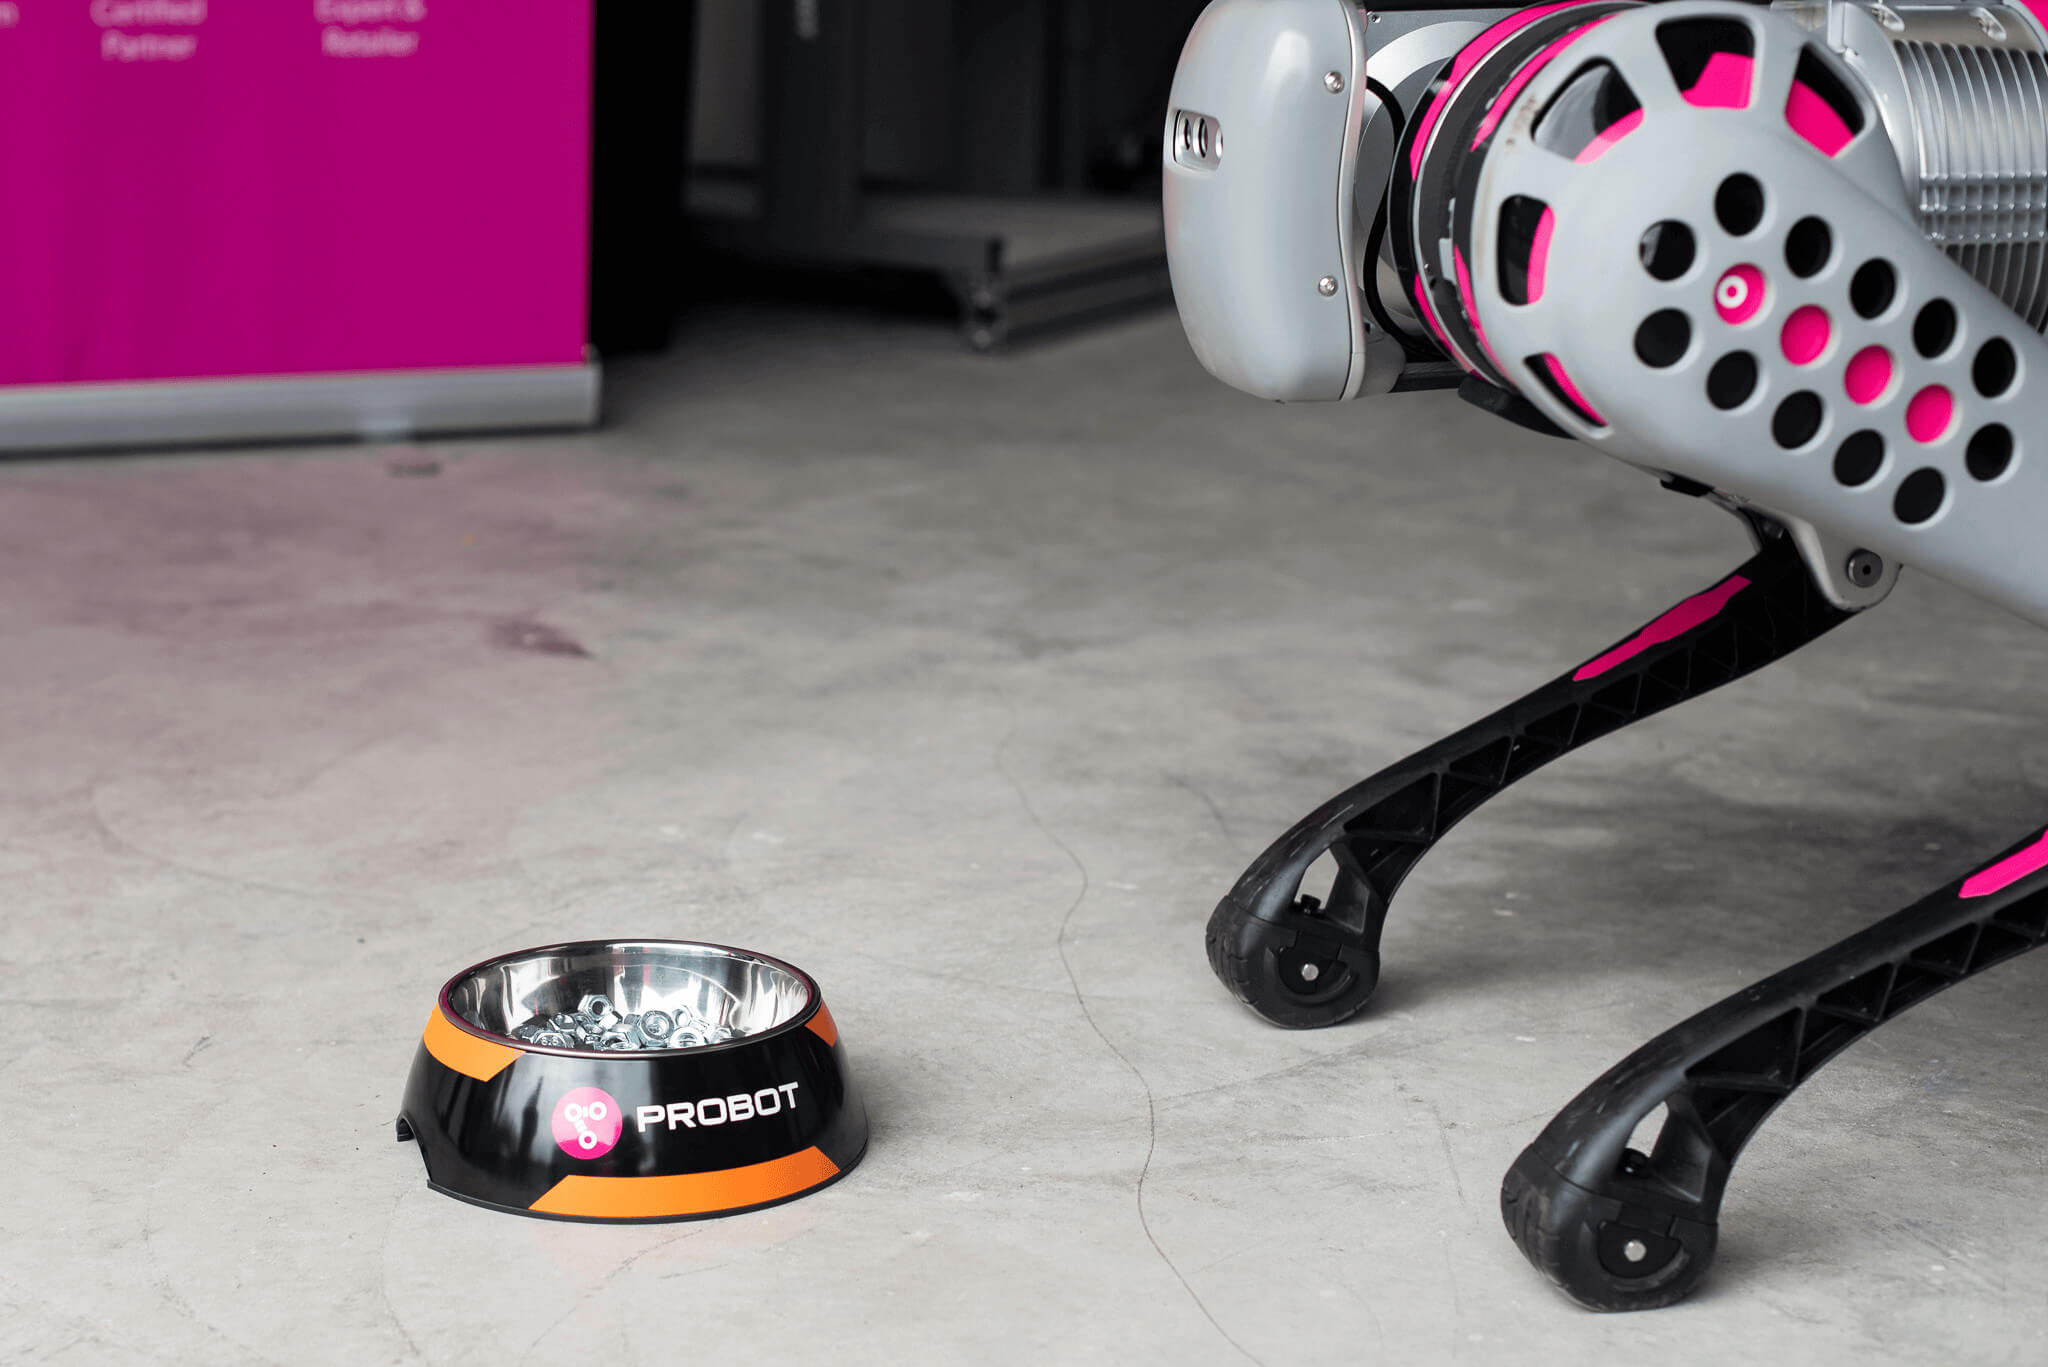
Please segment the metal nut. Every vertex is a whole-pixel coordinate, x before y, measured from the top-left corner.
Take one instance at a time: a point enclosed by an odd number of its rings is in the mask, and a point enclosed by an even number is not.
[[[505,1032],[519,1042],[536,1046],[596,1052],[626,1052],[642,1050],[666,1050],[720,1044],[741,1036],[744,1032],[704,1015],[685,1002],[668,1009],[653,1008],[634,1014],[623,1014],[610,999],[595,993],[583,996],[576,1011],[533,1016]]]

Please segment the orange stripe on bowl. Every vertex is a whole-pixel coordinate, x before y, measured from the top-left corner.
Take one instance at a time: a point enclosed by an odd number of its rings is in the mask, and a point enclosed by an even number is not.
[[[465,1032],[451,1022],[437,1004],[424,1030],[423,1041],[429,1052],[446,1067],[480,1081],[489,1081],[520,1056],[520,1051],[511,1047],[492,1043]]]
[[[714,1172],[650,1177],[606,1177],[574,1174],[563,1178],[529,1207],[533,1212],[601,1219],[655,1218],[724,1212],[763,1204],[799,1194],[836,1176],[841,1170],[815,1146],[768,1162]]]
[[[815,1015],[806,1023],[806,1027],[815,1033],[829,1046],[835,1045],[838,1038],[836,1023],[827,1006],[821,1001]]]

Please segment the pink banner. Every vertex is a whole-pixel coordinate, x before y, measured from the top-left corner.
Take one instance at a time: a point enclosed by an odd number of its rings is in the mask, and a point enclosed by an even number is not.
[[[7,197],[0,218],[0,385],[581,362],[586,334],[591,0],[0,0],[0,166]]]

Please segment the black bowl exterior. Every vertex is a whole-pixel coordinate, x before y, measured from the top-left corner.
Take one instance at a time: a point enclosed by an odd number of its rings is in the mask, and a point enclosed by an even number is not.
[[[587,1221],[650,1221],[701,1218],[778,1204],[824,1186],[857,1165],[867,1146],[867,1119],[831,1015],[814,991],[810,1008],[785,1026],[721,1045],[661,1052],[573,1053],[523,1048],[475,1031],[440,1003],[430,1018],[405,1088],[399,1136],[418,1139],[431,1187],[477,1204],[534,1216]]]

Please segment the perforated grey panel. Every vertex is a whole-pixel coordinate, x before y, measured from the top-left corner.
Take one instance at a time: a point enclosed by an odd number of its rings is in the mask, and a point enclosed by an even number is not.
[[[1920,214],[1924,233],[1945,248],[1969,272],[2021,313],[2037,331],[2048,324],[2048,107],[2048,58],[2040,53],[1916,42],[1900,44],[1896,51],[1912,97],[1918,135],[1909,152],[1917,164]]]
[[[1791,130],[1785,113],[1802,49],[1819,42],[1783,18],[1738,4],[1688,0],[1622,14],[1588,33],[1537,76],[1518,98],[1479,184],[1473,282],[1479,319],[1500,366],[1556,422],[1621,459],[1695,479],[1941,577],[2048,625],[2048,385],[2048,342],[1919,233],[1893,150],[1871,108],[1862,132],[1833,158]],[[1745,108],[1697,108],[1684,100],[1654,38],[1658,25],[1706,14],[1747,23],[1757,40],[1751,97]],[[1537,115],[1570,78],[1594,59],[1613,63],[1644,107],[1641,125],[1585,164],[1539,147],[1531,136]],[[1547,203],[1555,217],[1541,298],[1510,306],[1499,290],[1498,225],[1504,200],[1522,194]],[[1654,279],[1638,254],[1644,231],[1663,220],[1684,223],[1697,242],[1693,261],[1675,280]],[[1738,233],[1717,222],[1716,195],[1729,176],[1750,175],[1764,190],[1760,222]],[[1762,273],[1765,302],[1744,322],[1725,321],[1716,305],[1716,283],[1743,264]],[[1673,363],[1653,366],[1637,355],[1638,327],[1666,310],[1686,318],[1688,337]],[[1809,216],[1828,225],[1833,250],[1817,273],[1799,279],[1787,265],[1787,236]],[[1786,354],[1784,327],[1805,306],[1826,311],[1830,340],[1818,357],[1800,365]],[[1709,400],[1709,379],[1717,363],[1740,352],[1756,362],[1751,392],[1729,408]],[[1852,301],[1852,279],[1870,261],[1887,263],[1896,279],[1890,302],[1866,319]],[[1872,346],[1890,353],[1890,382],[1861,401],[1849,395],[1851,360]],[[1952,335],[1929,357],[1916,348],[1915,325],[1925,307],[1953,309]],[[2010,437],[2011,455],[1991,479],[1972,473],[1970,451],[1996,429]],[[1531,362],[1550,353],[1600,421],[1582,418]],[[2011,379],[1987,397],[1972,378],[1980,358],[2009,347]],[[1920,429],[1909,413],[1925,419],[1936,386],[1953,397],[1953,419],[1938,433]],[[1854,456],[1881,442],[1877,467],[1852,485],[1836,474]],[[1780,441],[1793,408],[1817,414],[1816,430],[1787,446]],[[1942,490],[1925,520],[1909,521],[1899,510],[1936,481]]]

